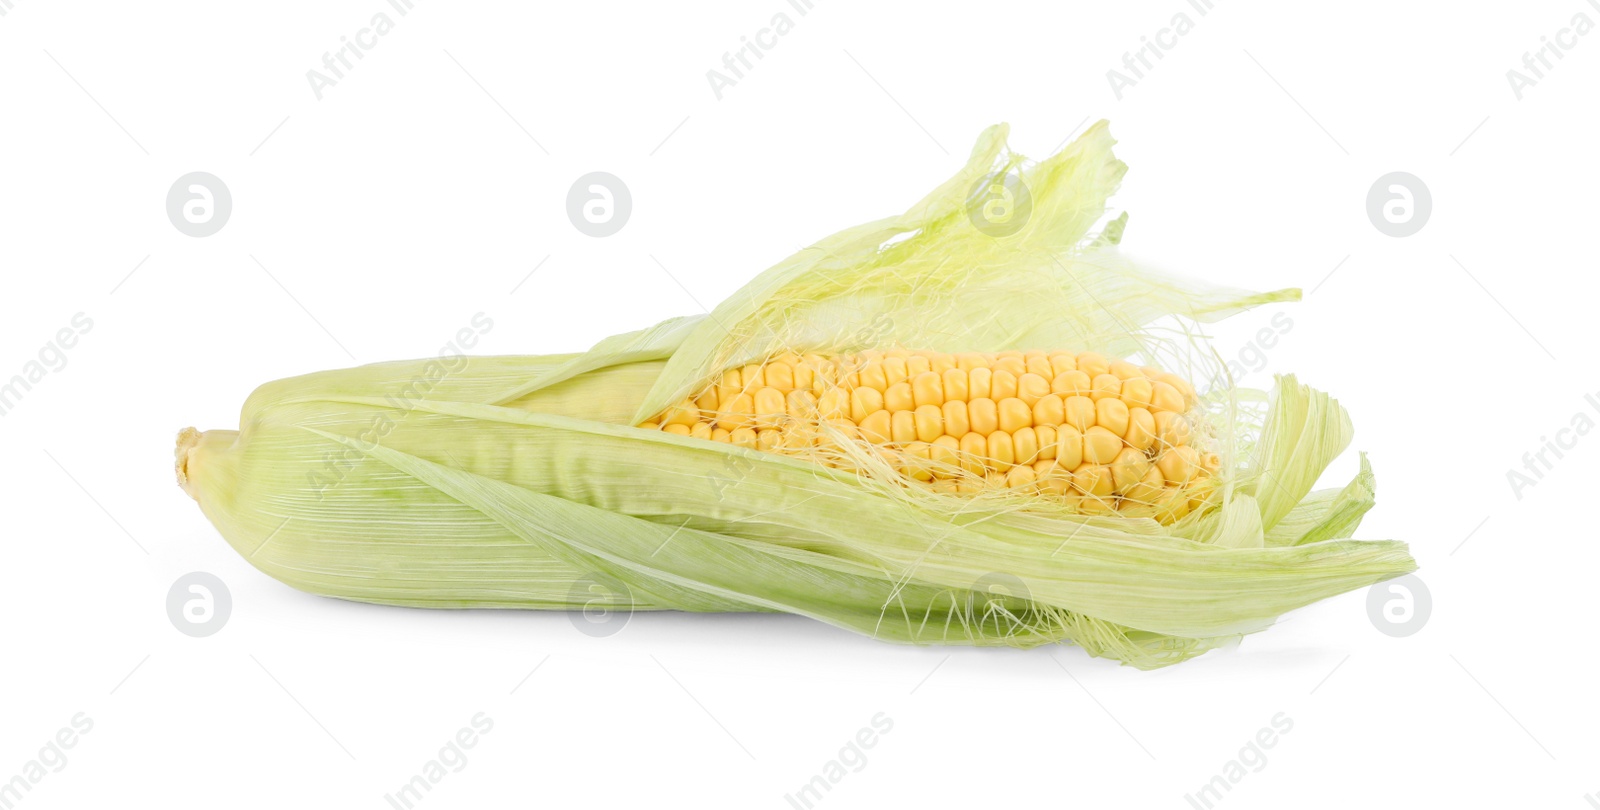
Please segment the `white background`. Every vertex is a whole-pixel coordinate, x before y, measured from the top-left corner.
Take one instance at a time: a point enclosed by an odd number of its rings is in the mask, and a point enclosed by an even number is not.
[[[423,0],[401,18],[381,0],[272,3],[12,3],[0,21],[0,379],[19,372],[80,311],[94,327],[1,421],[0,780],[10,780],[79,711],[94,723],[18,807],[200,806],[378,808],[479,711],[495,725],[421,807],[585,806],[778,808],[881,711],[894,725],[818,807],[989,806],[1180,807],[1280,711],[1294,726],[1219,804],[1225,807],[1583,806],[1600,785],[1593,696],[1598,430],[1516,498],[1506,473],[1581,412],[1600,422],[1583,394],[1600,392],[1594,351],[1597,33],[1586,35],[1518,101],[1505,74],[1590,4],[1572,0],[1504,5],[1217,2],[1204,17],[1184,2],[863,7],[822,0],[803,18],[783,1],[470,6]],[[710,305],[792,250],[846,226],[901,211],[959,167],[983,126],[1009,120],[1017,149],[1038,157],[1104,116],[1130,169],[1115,203],[1133,213],[1124,247],[1157,267],[1248,288],[1304,287],[1304,303],[1252,312],[1212,330],[1224,356],[1235,356],[1280,311],[1294,322],[1245,381],[1263,387],[1281,370],[1337,395],[1355,417],[1357,443],[1326,480],[1345,482],[1365,448],[1378,472],[1379,501],[1358,536],[1410,541],[1434,605],[1422,632],[1397,640],[1375,630],[1359,591],[1301,610],[1235,648],[1147,674],[1061,648],[1021,651],[893,647],[792,617],[641,615],[609,639],[582,635],[563,614],[416,611],[316,599],[266,578],[231,551],[171,479],[172,436],[180,426],[229,427],[257,383],[323,368],[433,354],[480,310],[495,320],[482,353],[554,353]],[[597,169],[622,177],[635,200],[631,221],[609,239],[580,235],[564,212],[572,180]],[[222,577],[233,594],[232,620],[209,639],[178,634],[164,610],[171,583],[196,569]],[[1382,236],[1365,215],[1367,188],[1388,171],[1413,172],[1432,189],[1432,219],[1410,238]],[[169,185],[191,170],[217,174],[233,194],[231,221],[207,239],[179,234],[163,210]],[[396,26],[319,102],[305,74],[382,10]],[[719,102],[705,74],[782,10],[796,25]],[[1195,27],[1118,101],[1105,74],[1183,10]]]

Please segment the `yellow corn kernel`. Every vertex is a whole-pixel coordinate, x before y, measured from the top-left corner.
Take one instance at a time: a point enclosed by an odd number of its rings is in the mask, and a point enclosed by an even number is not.
[[[968,414],[968,403],[960,400],[948,400],[941,408],[945,433],[958,439],[967,434],[970,429]]]
[[[766,385],[786,394],[795,389],[793,359],[781,358],[767,364],[764,370],[764,377]]]
[[[1157,496],[1155,503],[1156,511],[1156,519],[1163,523],[1172,523],[1182,519],[1190,512],[1188,495],[1181,489],[1168,488],[1163,490],[1161,494]]]
[[[1081,432],[1073,426],[1063,425],[1057,429],[1056,454],[1057,463],[1069,471],[1074,470],[1082,464],[1083,458],[1083,437]]]
[[[1043,460],[1052,460],[1056,458],[1058,436],[1056,427],[1049,425],[1035,425],[1034,429],[1039,445],[1039,457]]]
[[[840,417],[826,420],[831,429],[837,431],[841,440],[854,441],[862,437],[856,423],[846,418]],[[827,436],[819,434],[819,443],[829,441]]]
[[[1175,412],[1182,412],[1186,410],[1184,398],[1177,388],[1168,383],[1159,381],[1153,384],[1153,391],[1151,397],[1151,404],[1153,409]]]
[[[1012,432],[1012,439],[1015,462],[1019,465],[1031,465],[1039,460],[1040,442],[1034,428],[1030,427],[1024,427]]]
[[[731,435],[730,440],[732,444],[751,449],[756,449],[758,440],[756,431],[747,427],[740,427],[731,431]]]
[[[1010,433],[1032,425],[1032,409],[1020,398],[1013,397],[1001,400],[997,404],[997,419],[999,429]]]
[[[1121,451],[1123,444],[1121,437],[1102,427],[1096,425],[1083,432],[1083,453],[1085,462],[1096,465],[1105,465],[1111,463]]]
[[[1132,447],[1142,452],[1149,450],[1156,440],[1156,423],[1154,418],[1148,410],[1142,407],[1133,407],[1128,410],[1128,427],[1123,439]]]
[[[671,433],[675,435],[686,436],[691,435],[691,429],[686,425],[678,423],[670,423],[662,426],[662,432]]]
[[[743,391],[740,372],[738,369],[729,369],[723,373],[719,381],[715,386],[719,404],[719,408],[725,407],[735,396]]]
[[[1066,372],[1077,370],[1075,356],[1065,352],[1057,352],[1049,355],[1052,373],[1049,378],[1053,381],[1060,375]]]
[[[1122,360],[1117,360],[1109,363],[1108,371],[1120,379],[1125,380],[1142,376],[1142,372],[1139,367]]]
[[[752,421],[754,406],[751,394],[739,393],[727,400],[723,400],[723,404],[717,414],[716,426],[730,431],[745,427]]]
[[[889,442],[892,433],[891,412],[881,409],[871,413],[864,419],[858,422],[860,436],[867,441],[874,444],[883,444]]]
[[[906,359],[907,373],[907,379],[913,379],[921,374],[926,373],[932,370],[932,363],[930,358],[925,354],[916,354]]]
[[[1158,501],[1166,491],[1164,477],[1159,470],[1147,463],[1145,474],[1139,481],[1127,487],[1122,494],[1125,499],[1152,506],[1156,505]]]
[[[694,438],[705,440],[712,440],[713,428],[709,422],[697,422],[695,425],[691,426],[689,435]]]
[[[782,432],[776,429],[763,429],[758,431],[757,436],[757,448],[766,451],[773,451],[778,447],[782,439]]]
[[[883,393],[888,387],[888,382],[883,360],[879,359],[873,359],[866,362],[859,371],[859,386],[873,389]]]
[[[1147,378],[1140,376],[1123,380],[1120,392],[1120,398],[1129,408],[1140,407],[1146,408],[1150,406],[1153,394],[1153,383]]]
[[[930,370],[919,374],[912,379],[911,388],[915,406],[920,407],[927,405],[937,406],[942,405],[945,399],[942,381],[940,375]]]
[[[686,399],[669,409],[661,420],[663,424],[679,424],[687,427],[700,420],[699,408],[690,400]]]
[[[1055,426],[1061,424],[1064,418],[1064,401],[1060,395],[1052,393],[1040,398],[1033,406],[1033,423],[1037,426]]]
[[[907,381],[909,377],[906,358],[892,356],[884,358],[883,367],[885,375],[885,380],[888,386],[893,386]]]
[[[1108,398],[1099,400],[1096,404],[1096,424],[1116,435],[1119,439],[1127,434],[1130,418],[1129,408],[1119,399],[1112,399]]]
[[[793,385],[796,390],[814,391],[816,386],[816,365],[814,365],[812,359],[815,355],[805,355],[794,365],[792,371]]]
[[[1015,462],[1015,451],[1011,435],[1003,431],[996,430],[988,435],[986,445],[986,464],[997,472],[1006,472]]]
[[[875,413],[884,409],[884,397],[881,390],[869,387],[857,387],[850,392],[851,401],[850,418],[859,424],[863,424],[866,419]]]
[[[818,415],[818,405],[816,396],[808,390],[795,389],[786,396],[785,403],[788,415],[801,419],[812,420],[816,419]]]
[[[1006,475],[1006,486],[1013,490],[1024,490],[1032,488],[1036,484],[1037,478],[1036,472],[1031,465],[1019,465],[1011,468]]]
[[[946,402],[951,401],[967,402],[970,398],[970,394],[968,382],[969,376],[967,371],[959,368],[952,368],[944,371],[941,376],[942,388]]]
[[[1142,452],[1129,447],[1122,450],[1113,461],[1111,468],[1115,490],[1120,494],[1126,495],[1131,489],[1142,482],[1151,468],[1150,462]]]
[[[1091,398],[1086,396],[1071,396],[1064,401],[1064,416],[1063,423],[1072,426],[1082,433],[1095,424],[1096,414],[1095,404]]]
[[[1187,418],[1181,414],[1170,411],[1160,411],[1153,414],[1158,442],[1164,447],[1175,447],[1187,444],[1190,434],[1190,428]]]
[[[1051,391],[1065,398],[1081,395],[1088,395],[1092,389],[1092,380],[1087,374],[1080,370],[1069,370],[1059,374],[1051,380]]]
[[[883,395],[883,403],[885,408],[892,411],[909,410],[914,407],[914,399],[911,385],[905,382],[898,382],[890,385]]]
[[[994,400],[986,398],[976,398],[967,403],[970,430],[986,436],[996,430],[999,426],[997,405]]]
[[[1081,352],[1076,357],[1077,369],[1083,372],[1092,379],[1095,377],[1109,372],[1109,362],[1105,356],[1096,352]]]
[[[914,417],[915,433],[919,440],[925,442],[934,442],[939,436],[944,435],[944,428],[942,410],[939,406],[929,404],[918,407],[913,413]]]
[[[1103,373],[1093,378],[1090,396],[1097,401],[1107,398],[1117,398],[1120,394],[1121,380],[1111,373]]]
[[[1025,354],[1026,369],[1027,373],[1037,375],[1047,382],[1053,378],[1055,374],[1048,357],[1043,351],[1036,351]]]
[[[1077,502],[1076,507],[1080,513],[1090,515],[1109,515],[1116,514],[1117,500],[1114,496],[1089,496],[1085,495]]]
[[[1158,458],[1156,464],[1167,482],[1174,485],[1185,485],[1193,478],[1198,465],[1198,453],[1193,447],[1181,446],[1172,448],[1162,453]]]
[[[1112,495],[1114,491],[1114,486],[1109,467],[1085,463],[1076,469],[1073,473],[1073,484],[1076,489],[1084,494],[1101,498]]]
[[[766,429],[775,428],[782,424],[786,414],[784,394],[776,388],[770,387],[765,387],[758,390],[755,395],[753,404],[754,410],[754,426],[758,429]]]
[[[751,392],[765,385],[763,367],[759,364],[751,364],[743,367],[740,371],[740,382],[741,390],[745,392]]]
[[[930,445],[930,460],[933,464],[936,475],[950,477],[957,473],[960,468],[960,443],[956,437],[946,434],[935,439]]]
[[[987,435],[974,432],[970,432],[959,438],[960,460],[962,469],[967,473],[973,475],[981,475],[985,468],[983,460],[987,453]]]
[[[1018,378],[1018,390],[1017,397],[1023,401],[1027,406],[1031,408],[1044,397],[1051,394],[1050,385],[1048,378],[1032,373],[1026,373]]]
[[[1004,369],[997,369],[992,373],[990,388],[990,398],[997,401],[1016,396],[1018,389],[1018,379],[1016,375]]]
[[[992,379],[993,375],[990,369],[985,366],[980,366],[968,371],[969,385],[969,402],[975,399],[984,398],[992,398]]]
[[[1036,473],[1041,491],[1046,494],[1060,498],[1073,494],[1071,473],[1062,469],[1059,465],[1049,462],[1049,467],[1042,472],[1036,464]]]
[[[833,388],[822,391],[818,398],[818,417],[827,420],[842,418],[850,415],[852,408],[851,395],[841,388]]]
[[[1007,355],[1000,358],[995,362],[993,367],[996,372],[1003,371],[1007,372],[1014,378],[1019,377],[1026,372],[1026,362],[1021,356],[1013,355]]]
[[[916,414],[912,411],[906,410],[892,411],[891,422],[891,441],[898,443],[907,443],[917,440],[917,431]]]
[[[933,477],[931,468],[930,447],[928,443],[920,441],[913,441],[906,446],[901,455],[902,466],[900,471],[909,477],[919,481],[930,481]]]

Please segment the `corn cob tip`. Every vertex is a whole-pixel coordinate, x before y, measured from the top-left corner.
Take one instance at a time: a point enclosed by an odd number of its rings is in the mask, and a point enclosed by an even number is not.
[[[194,450],[200,443],[203,433],[193,427],[185,427],[178,432],[175,451],[175,470],[177,482],[190,496],[198,501],[198,497],[190,482],[189,468]]]

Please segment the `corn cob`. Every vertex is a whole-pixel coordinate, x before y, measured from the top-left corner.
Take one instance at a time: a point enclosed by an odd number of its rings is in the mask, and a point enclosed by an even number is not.
[[[230,545],[268,575],[313,593],[376,603],[436,607],[580,608],[594,602],[589,585],[604,581],[611,606],[633,610],[788,611],[881,639],[903,642],[1023,646],[1065,641],[1141,668],[1173,664],[1270,625],[1281,613],[1415,569],[1403,543],[1348,540],[1374,498],[1368,464],[1344,488],[1312,492],[1319,474],[1351,442],[1351,421],[1334,399],[1285,375],[1270,394],[1236,387],[1192,330],[1257,305],[1297,299],[1298,290],[1250,293],[1164,277],[1133,266],[1116,251],[1126,217],[1104,220],[1105,200],[1123,174],[1102,121],[1060,153],[1033,165],[1005,148],[1003,126],[985,132],[967,167],[903,215],[846,230],[774,266],[705,316],[673,319],[572,355],[454,358],[373,365],[270,382],[248,398],[237,430],[180,433],[177,478]],[[1033,197],[1032,220],[1003,238],[975,230],[968,190],[996,172],[1020,172]],[[1012,585],[1002,597],[987,590],[996,578]]]
[[[1057,498],[1085,513],[1138,515],[1173,523],[1204,503],[1221,457],[1190,446],[1191,430],[1185,413],[1198,402],[1193,387],[1178,375],[1089,352],[950,353],[893,349],[832,357],[784,353],[728,372],[640,427],[849,467],[837,445],[864,440],[908,480],[938,492],[971,494],[998,488]]]

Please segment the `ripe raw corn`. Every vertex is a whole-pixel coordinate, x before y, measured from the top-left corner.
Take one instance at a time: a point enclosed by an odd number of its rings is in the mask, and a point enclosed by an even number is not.
[[[432,358],[324,372],[264,384],[246,400],[238,429],[179,433],[177,478],[222,536],[255,567],[297,588],[338,598],[419,607],[656,610],[795,613],[878,639],[907,643],[1032,646],[1063,641],[1140,668],[1172,665],[1269,626],[1284,612],[1415,569],[1403,542],[1348,540],[1373,502],[1373,476],[1365,460],[1347,486],[1313,492],[1318,476],[1351,443],[1351,420],[1333,398],[1284,375],[1269,392],[1239,388],[1202,338],[1201,326],[1260,305],[1296,300],[1298,290],[1252,293],[1161,275],[1134,265],[1117,251],[1127,216],[1106,217],[1106,201],[1125,171],[1102,121],[1056,155],[1035,163],[1007,149],[1003,125],[984,132],[965,167],[904,213],[837,233],[773,266],[705,315],[670,319],[569,355]],[[1003,174],[1027,187],[1032,208],[1003,233],[982,226],[982,191]]]

